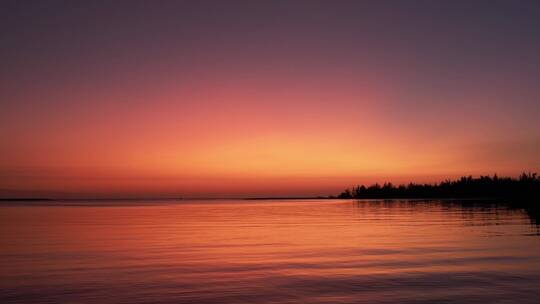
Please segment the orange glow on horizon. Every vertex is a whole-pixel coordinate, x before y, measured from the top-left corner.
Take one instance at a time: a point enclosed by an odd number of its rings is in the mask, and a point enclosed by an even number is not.
[[[22,120],[10,124],[12,132],[3,137],[12,147],[2,154],[3,188],[18,191],[30,190],[62,196],[199,196],[328,195],[354,184],[390,181],[395,182],[432,182],[465,174],[515,174],[535,163],[534,146],[518,151],[503,149],[500,155],[483,151],[483,135],[473,132],[463,134],[460,126],[442,130],[445,136],[434,136],[434,128],[425,128],[423,121],[412,121],[406,125],[394,118],[386,105],[391,97],[382,95],[365,88],[360,90],[349,88],[339,94],[312,92],[268,91],[263,88],[247,94],[240,88],[221,90],[201,95],[171,89],[170,94],[140,96],[138,90],[119,100],[117,94],[94,96],[100,100],[100,107],[93,107],[88,95],[88,106],[71,109],[69,115],[56,113],[49,109],[46,115],[31,117],[32,123]],[[503,139],[497,149],[511,145]],[[129,107],[123,106],[124,100],[134,100]],[[517,152],[522,154],[519,158],[509,157]],[[312,103],[317,99],[325,102]]]

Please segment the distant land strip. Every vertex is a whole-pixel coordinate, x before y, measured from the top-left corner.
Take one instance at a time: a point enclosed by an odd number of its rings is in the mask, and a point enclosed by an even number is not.
[[[345,199],[371,199],[406,198],[502,198],[525,199],[535,199],[540,198],[540,178],[537,173],[523,173],[517,178],[493,176],[481,176],[477,178],[473,178],[472,176],[462,177],[456,180],[446,180],[442,182],[433,184],[423,184],[409,183],[407,186],[402,184],[397,186],[391,183],[375,184],[369,186],[361,185],[346,189],[338,195],[329,197],[330,198]]]

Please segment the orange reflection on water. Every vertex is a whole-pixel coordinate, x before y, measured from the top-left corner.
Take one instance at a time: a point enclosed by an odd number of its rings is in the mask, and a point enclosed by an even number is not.
[[[130,302],[243,303],[253,301],[265,303],[304,302],[323,303],[371,301],[402,301],[420,298],[435,300],[459,300],[472,295],[484,301],[496,291],[502,296],[512,297],[514,292],[529,291],[528,296],[538,295],[536,278],[540,275],[540,239],[523,212],[493,207],[478,208],[439,202],[382,202],[314,201],[254,201],[118,202],[68,202],[68,206],[54,205],[25,207],[1,206],[2,267],[5,279],[1,284],[2,296],[11,302],[29,302],[45,299],[55,302],[78,301],[101,303],[124,301]],[[503,294],[495,288],[498,284],[509,286]]]

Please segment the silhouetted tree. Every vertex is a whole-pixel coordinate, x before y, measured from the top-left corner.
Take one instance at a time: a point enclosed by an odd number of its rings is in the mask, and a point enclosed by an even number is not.
[[[383,186],[376,184],[369,186],[362,185],[353,187],[342,192],[337,198],[424,198],[428,197],[439,198],[462,198],[466,197],[477,198],[481,197],[488,198],[540,198],[540,177],[535,173],[522,173],[517,180],[509,177],[500,177],[495,174],[493,177],[487,176],[481,176],[475,179],[471,176],[463,177],[455,181],[447,180],[434,184],[418,184],[412,183],[396,186],[391,183],[384,183]]]

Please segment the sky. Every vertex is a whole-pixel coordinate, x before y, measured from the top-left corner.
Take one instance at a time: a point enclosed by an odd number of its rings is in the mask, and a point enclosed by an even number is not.
[[[433,182],[470,174],[516,175],[523,171],[540,171],[540,1],[55,1],[1,1],[0,14],[0,197],[180,197],[293,196],[334,194],[351,185],[390,181],[396,183]]]

